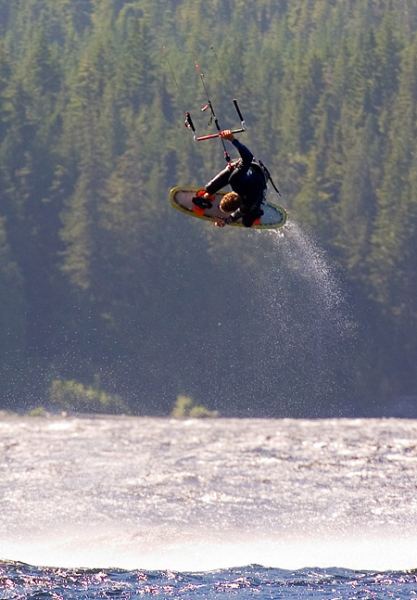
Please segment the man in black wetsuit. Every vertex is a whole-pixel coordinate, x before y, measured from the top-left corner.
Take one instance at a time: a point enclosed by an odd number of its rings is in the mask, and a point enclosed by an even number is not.
[[[221,138],[229,140],[239,152],[241,158],[230,163],[211,180],[205,187],[206,194],[192,200],[197,205],[207,209],[210,205],[210,196],[229,184],[233,191],[225,195],[219,205],[221,210],[230,214],[223,219],[216,219],[216,225],[222,227],[240,219],[245,227],[251,227],[256,220],[263,215],[261,205],[265,198],[266,188],[266,180],[261,167],[255,162],[251,151],[234,137],[230,130],[225,130],[219,133]]]

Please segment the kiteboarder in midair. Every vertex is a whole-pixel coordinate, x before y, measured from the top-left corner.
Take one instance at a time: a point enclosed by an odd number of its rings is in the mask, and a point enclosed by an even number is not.
[[[218,134],[221,139],[229,140],[239,152],[241,158],[230,162],[210,181],[205,185],[204,193],[192,199],[195,205],[208,209],[211,205],[210,197],[225,186],[229,184],[233,191],[226,193],[219,204],[220,209],[228,216],[217,219],[215,223],[219,228],[239,220],[246,227],[250,227],[264,214],[261,205],[265,199],[267,182],[262,167],[254,161],[254,157],[251,151],[243,144],[235,138],[231,130],[223,130]]]

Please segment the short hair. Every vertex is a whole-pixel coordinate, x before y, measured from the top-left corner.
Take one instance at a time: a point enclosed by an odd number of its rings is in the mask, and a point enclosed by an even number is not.
[[[236,192],[232,191],[225,194],[219,203],[219,207],[222,212],[227,212],[231,213],[239,208],[241,204],[241,198]]]

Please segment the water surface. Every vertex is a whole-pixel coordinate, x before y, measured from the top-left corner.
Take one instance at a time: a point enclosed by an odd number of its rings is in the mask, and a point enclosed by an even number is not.
[[[255,564],[277,569],[332,568],[367,570],[405,570],[417,567],[417,476],[417,421],[408,420],[260,420],[178,420],[128,417],[72,418],[10,418],[0,420],[1,481],[0,559],[65,568],[108,568],[189,571],[207,571]]]

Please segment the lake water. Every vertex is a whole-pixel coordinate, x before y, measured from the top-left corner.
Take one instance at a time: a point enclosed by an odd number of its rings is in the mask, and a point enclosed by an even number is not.
[[[0,500],[0,598],[133,598],[158,596],[164,598],[218,598],[220,593],[236,598],[408,598],[417,596],[417,495],[417,420],[326,420],[252,419],[181,420],[126,417],[0,418]]]

